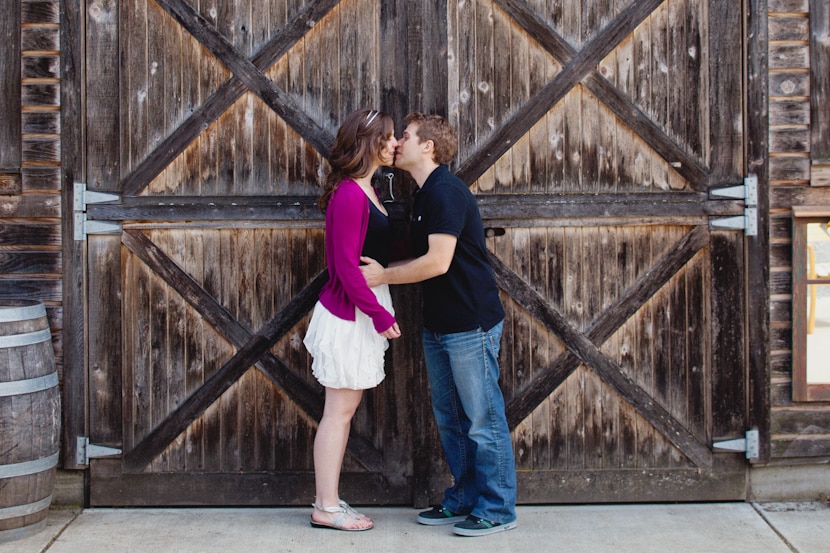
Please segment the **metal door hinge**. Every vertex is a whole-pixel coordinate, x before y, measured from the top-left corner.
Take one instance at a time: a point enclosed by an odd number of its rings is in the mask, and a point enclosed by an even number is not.
[[[96,458],[100,458],[116,456],[121,454],[122,450],[120,449],[90,444],[88,437],[78,437],[76,443],[76,465],[89,465],[89,459]]]
[[[713,443],[713,448],[721,450],[735,452],[744,452],[747,459],[759,459],[759,434],[758,430],[748,430],[745,434],[745,438],[722,441]]]
[[[79,183],[74,183],[73,200],[74,224],[74,240],[79,241],[85,240],[87,234],[120,234],[122,225],[118,222],[87,220],[86,208],[88,204],[99,203],[120,200],[120,196],[117,194],[90,191],[86,189],[86,183]]]
[[[758,232],[758,218],[757,214],[758,192],[758,182],[757,175],[752,174],[745,177],[743,185],[714,189],[710,189],[710,196],[716,198],[743,199],[745,206],[743,215],[728,217],[718,217],[710,219],[709,225],[711,229],[743,230],[747,236],[756,236]]]

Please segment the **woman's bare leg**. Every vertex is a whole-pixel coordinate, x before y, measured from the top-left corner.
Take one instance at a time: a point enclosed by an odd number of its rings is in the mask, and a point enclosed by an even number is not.
[[[315,437],[314,446],[314,457],[316,492],[316,504],[322,507],[333,507],[338,505],[339,497],[339,479],[349,435],[351,421],[362,398],[363,390],[326,388],[324,412]],[[364,516],[359,520],[347,519],[346,528],[360,528],[372,526],[371,520]],[[337,514],[328,513],[315,508],[312,517],[319,522],[330,522],[336,518]]]

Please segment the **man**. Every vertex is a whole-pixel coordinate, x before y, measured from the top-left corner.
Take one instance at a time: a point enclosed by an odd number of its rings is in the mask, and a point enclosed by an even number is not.
[[[504,315],[493,273],[488,261],[482,221],[474,196],[463,182],[450,172],[447,165],[457,152],[456,132],[441,116],[412,113],[405,118],[407,126],[398,145],[395,166],[408,171],[419,186],[414,199],[411,233],[414,259],[392,264],[386,269],[369,258],[360,258],[366,264],[361,268],[369,286],[423,282],[423,345],[433,409],[444,451],[454,482],[446,491],[441,505],[419,514],[418,522],[428,525],[454,524],[453,533],[464,536],[479,536],[516,528],[516,476],[513,449],[500,388],[498,358]]]

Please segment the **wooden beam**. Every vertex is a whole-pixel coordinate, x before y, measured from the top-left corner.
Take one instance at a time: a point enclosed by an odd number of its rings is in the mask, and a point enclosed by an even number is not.
[[[760,435],[759,456],[752,462],[763,463],[769,461],[771,453],[771,392],[770,388],[771,370],[770,292],[770,244],[769,227],[772,193],[770,189],[769,129],[768,6],[768,0],[749,0],[743,10],[746,15],[746,61],[746,121],[744,133],[745,154],[744,167],[745,174],[755,174],[758,179],[757,217],[758,235],[746,239],[747,306],[750,315],[746,318],[747,331],[747,352],[749,368],[748,396],[749,426],[758,430]]]
[[[577,218],[638,217],[701,217],[739,215],[743,214],[743,202],[736,200],[709,200],[706,193],[672,192],[612,194],[556,194],[550,195],[530,194],[525,195],[497,194],[478,195],[477,201],[484,220],[510,220],[520,224],[529,219],[547,220]],[[87,212],[89,219],[119,221],[181,221],[204,220],[227,221],[313,221],[322,222],[323,218],[316,206],[316,196],[251,196],[247,197],[171,196],[163,198],[139,196],[123,198],[121,203],[88,205]]]

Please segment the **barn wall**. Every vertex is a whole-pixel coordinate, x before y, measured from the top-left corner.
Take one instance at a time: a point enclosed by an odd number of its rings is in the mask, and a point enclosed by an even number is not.
[[[0,37],[4,46],[0,51],[0,176],[0,301],[9,298],[35,299],[44,302],[50,323],[57,368],[63,389],[65,378],[65,365],[62,333],[64,325],[63,293],[61,167],[61,59],[60,38],[61,4],[59,0],[9,0],[0,11]],[[60,473],[53,495],[54,503],[78,504],[83,502],[83,481],[79,473]]]
[[[60,374],[63,360],[61,339],[62,319],[62,293],[60,163],[60,83],[59,2],[47,0],[13,0],[11,9],[3,8],[3,41],[3,102],[0,106],[0,119],[4,128],[0,137],[0,258],[0,298],[27,298],[41,300],[46,306],[52,330],[56,356]],[[17,78],[17,82],[10,82],[7,77]],[[10,98],[9,89],[18,95]],[[12,29],[8,21],[14,22],[16,28]],[[8,50],[4,44],[13,44]]]
[[[0,117],[4,122],[0,143],[0,298],[22,297],[39,299],[46,304],[52,330],[59,374],[63,383],[63,296],[61,174],[61,139],[71,134],[61,129],[61,3],[57,0],[11,0],[11,8],[0,13],[0,33],[8,47],[1,51],[3,84]],[[768,0],[769,103],[770,247],[771,404],[771,459],[767,467],[817,465],[830,463],[830,403],[796,403],[792,401],[792,277],[791,219],[793,205],[830,205],[826,143],[816,143],[811,125],[811,93],[826,97],[827,91],[810,90],[811,45],[810,38],[811,6],[822,0]],[[82,480],[73,477],[70,491],[63,496],[75,497]]]
[[[827,137],[817,138],[816,106],[811,107],[811,97],[821,99],[826,120],[826,91],[811,80],[811,60],[816,61],[819,53],[810,40],[811,23],[818,23],[818,0],[768,0],[769,116],[770,254],[771,398],[771,466],[830,462],[830,403],[797,403],[792,400],[792,210],[793,206],[810,205],[830,206],[830,188],[827,179]]]

